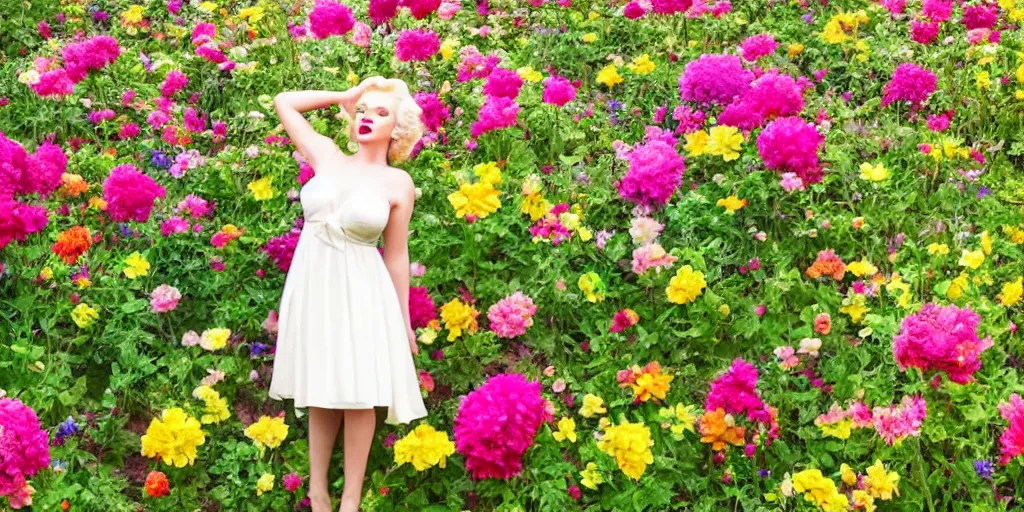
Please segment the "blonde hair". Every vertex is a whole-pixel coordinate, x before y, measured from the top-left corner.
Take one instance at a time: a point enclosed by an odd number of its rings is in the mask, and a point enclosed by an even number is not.
[[[408,88],[407,84],[401,79],[390,78],[385,80],[381,86],[371,86],[362,92],[378,91],[392,94],[398,97],[396,116],[396,122],[391,136],[392,140],[387,153],[389,164],[396,164],[407,160],[416,144],[422,136],[425,130],[421,119],[422,109],[415,101]],[[349,123],[350,136],[354,127],[354,114],[342,109],[340,115]],[[362,80],[364,82],[373,77]]]

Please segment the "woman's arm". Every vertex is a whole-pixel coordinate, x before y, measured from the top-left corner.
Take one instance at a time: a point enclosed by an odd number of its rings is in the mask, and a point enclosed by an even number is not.
[[[308,90],[302,91],[288,91],[277,94],[274,99],[274,106],[278,116],[286,132],[296,148],[311,165],[316,169],[318,158],[332,155],[336,146],[331,138],[319,134],[303,116],[304,112],[325,107],[336,104],[340,105],[354,102],[362,92],[359,86],[341,92]]]
[[[412,330],[409,310],[410,263],[407,240],[409,224],[414,206],[415,196],[415,188],[411,178],[403,172],[404,182],[401,187],[402,192],[400,201],[395,205],[383,234],[385,248],[383,259],[396,288],[407,328]]]

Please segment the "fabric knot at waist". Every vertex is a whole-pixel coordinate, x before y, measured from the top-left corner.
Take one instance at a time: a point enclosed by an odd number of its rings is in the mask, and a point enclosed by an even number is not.
[[[310,227],[318,238],[340,251],[344,251],[347,244],[350,243],[376,248],[377,246],[377,237],[371,240],[362,239],[352,234],[343,228],[336,216],[332,216],[325,219],[306,221],[305,225]]]

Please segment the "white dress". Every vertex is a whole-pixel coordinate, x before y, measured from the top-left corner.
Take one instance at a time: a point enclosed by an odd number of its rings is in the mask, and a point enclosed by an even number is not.
[[[338,170],[324,171],[307,181],[301,189],[300,198],[305,220],[285,282],[279,308],[277,345],[269,396],[275,399],[292,398],[297,408],[363,409],[388,406],[387,424],[407,423],[427,415],[408,339],[406,326],[396,289],[376,245],[389,219],[390,202],[367,184],[345,176]]]

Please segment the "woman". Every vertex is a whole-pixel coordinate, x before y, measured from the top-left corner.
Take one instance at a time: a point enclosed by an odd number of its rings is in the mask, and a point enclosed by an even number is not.
[[[422,134],[421,111],[403,81],[375,76],[346,91],[295,91],[279,93],[274,100],[276,112],[294,145],[316,172],[299,192],[305,221],[283,289],[279,311],[278,338],[269,396],[276,399],[292,398],[296,408],[309,408],[310,497],[313,512],[329,512],[332,508],[327,479],[328,467],[340,427],[344,425],[344,485],[340,512],[358,511],[367,461],[376,425],[375,407],[388,407],[387,424],[406,423],[426,415],[412,354],[419,354],[408,308],[410,269],[406,236],[416,194],[410,175],[389,165],[406,159]],[[358,143],[358,151],[349,157],[330,138],[317,133],[301,113],[337,103],[350,121],[350,139]],[[382,258],[375,245],[382,233],[385,251]]]

